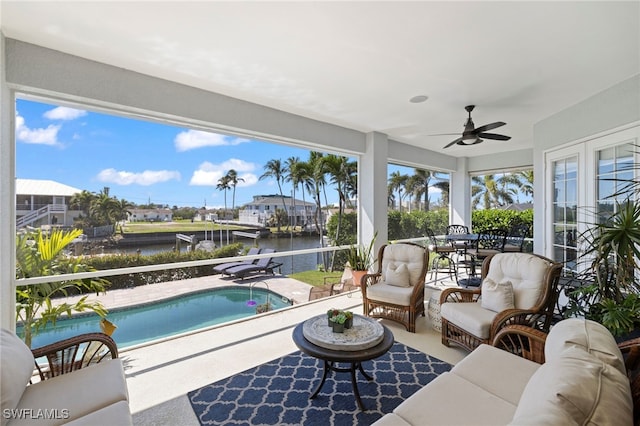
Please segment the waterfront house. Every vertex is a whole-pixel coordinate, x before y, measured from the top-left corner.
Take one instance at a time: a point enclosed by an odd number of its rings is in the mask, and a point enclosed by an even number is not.
[[[168,222],[172,221],[172,217],[173,213],[171,209],[165,208],[144,209],[138,208],[133,208],[128,210],[127,215],[127,222]]]
[[[72,226],[74,219],[80,215],[81,211],[69,209],[71,198],[82,190],[51,180],[27,179],[16,179],[16,209],[15,216],[17,229],[27,226],[38,227],[45,225]]]
[[[275,214],[277,209],[281,210],[286,209],[290,225],[300,226],[304,228],[312,227],[315,219],[317,208],[315,203],[310,202],[293,198],[289,196],[274,195],[254,195],[252,201],[243,205],[239,212],[239,221],[243,223],[253,223],[265,226],[268,222]],[[322,217],[323,225],[326,218],[326,216],[323,211]]]

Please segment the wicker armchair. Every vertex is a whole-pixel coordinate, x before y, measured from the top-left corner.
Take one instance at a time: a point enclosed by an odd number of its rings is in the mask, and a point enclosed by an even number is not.
[[[499,330],[508,324],[523,324],[545,332],[550,328],[557,295],[557,284],[561,270],[561,265],[539,255],[524,253],[498,253],[487,257],[483,263],[481,276],[483,281],[481,287],[473,289],[453,288],[444,290],[441,295],[442,343],[448,347],[452,341],[472,352],[480,344],[492,342]],[[481,299],[483,288],[491,282],[509,286],[513,294],[511,305],[504,308],[489,307],[490,294],[493,299],[497,293],[492,290]]]
[[[103,333],[87,333],[57,342],[38,348],[32,350],[35,361],[35,366],[41,380],[45,380],[57,376],[71,372],[105,360],[118,358],[118,352],[116,343],[111,337]],[[46,356],[47,364],[42,365],[38,363],[38,359]]]
[[[404,325],[409,332],[415,332],[415,323],[417,315],[425,315],[424,298],[424,289],[425,279],[428,267],[428,251],[420,245],[408,243],[382,245],[378,253],[377,272],[365,275],[362,280],[363,285],[361,287],[365,315],[375,318],[383,318],[398,322]]]

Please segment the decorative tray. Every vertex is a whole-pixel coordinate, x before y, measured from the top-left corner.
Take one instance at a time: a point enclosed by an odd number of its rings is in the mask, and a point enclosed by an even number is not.
[[[354,315],[353,320],[353,326],[349,329],[345,329],[343,333],[335,333],[328,324],[327,314],[323,314],[311,318],[303,323],[303,334],[306,339],[316,345],[328,349],[346,351],[356,351],[370,348],[377,345],[383,340],[384,334],[384,330],[381,324],[370,318],[359,315]]]

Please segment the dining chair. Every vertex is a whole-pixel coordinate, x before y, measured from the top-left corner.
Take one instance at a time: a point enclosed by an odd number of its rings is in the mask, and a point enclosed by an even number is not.
[[[442,261],[446,262],[448,274],[450,278],[455,278],[457,283],[457,272],[455,264],[451,256],[456,250],[452,243],[439,243],[434,233],[430,228],[425,228],[425,235],[429,240],[428,250],[436,255],[431,262],[430,267],[430,279],[434,279],[434,273],[436,282]]]

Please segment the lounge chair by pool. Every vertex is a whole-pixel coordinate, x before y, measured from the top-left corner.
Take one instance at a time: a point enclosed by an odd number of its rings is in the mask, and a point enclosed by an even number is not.
[[[260,273],[265,273],[274,274],[274,270],[282,265],[283,263],[273,262],[271,257],[266,257],[264,258],[260,258],[255,264],[241,265],[236,266],[226,269],[223,273],[226,275],[231,275],[242,279],[251,274]],[[264,249],[261,254],[276,252],[272,249]]]
[[[214,273],[223,273],[226,269],[237,266],[255,264],[258,259],[253,259],[251,260],[247,260],[235,262],[229,262],[215,265],[213,269]],[[261,249],[259,248],[251,247],[246,255],[253,255],[260,254]]]

